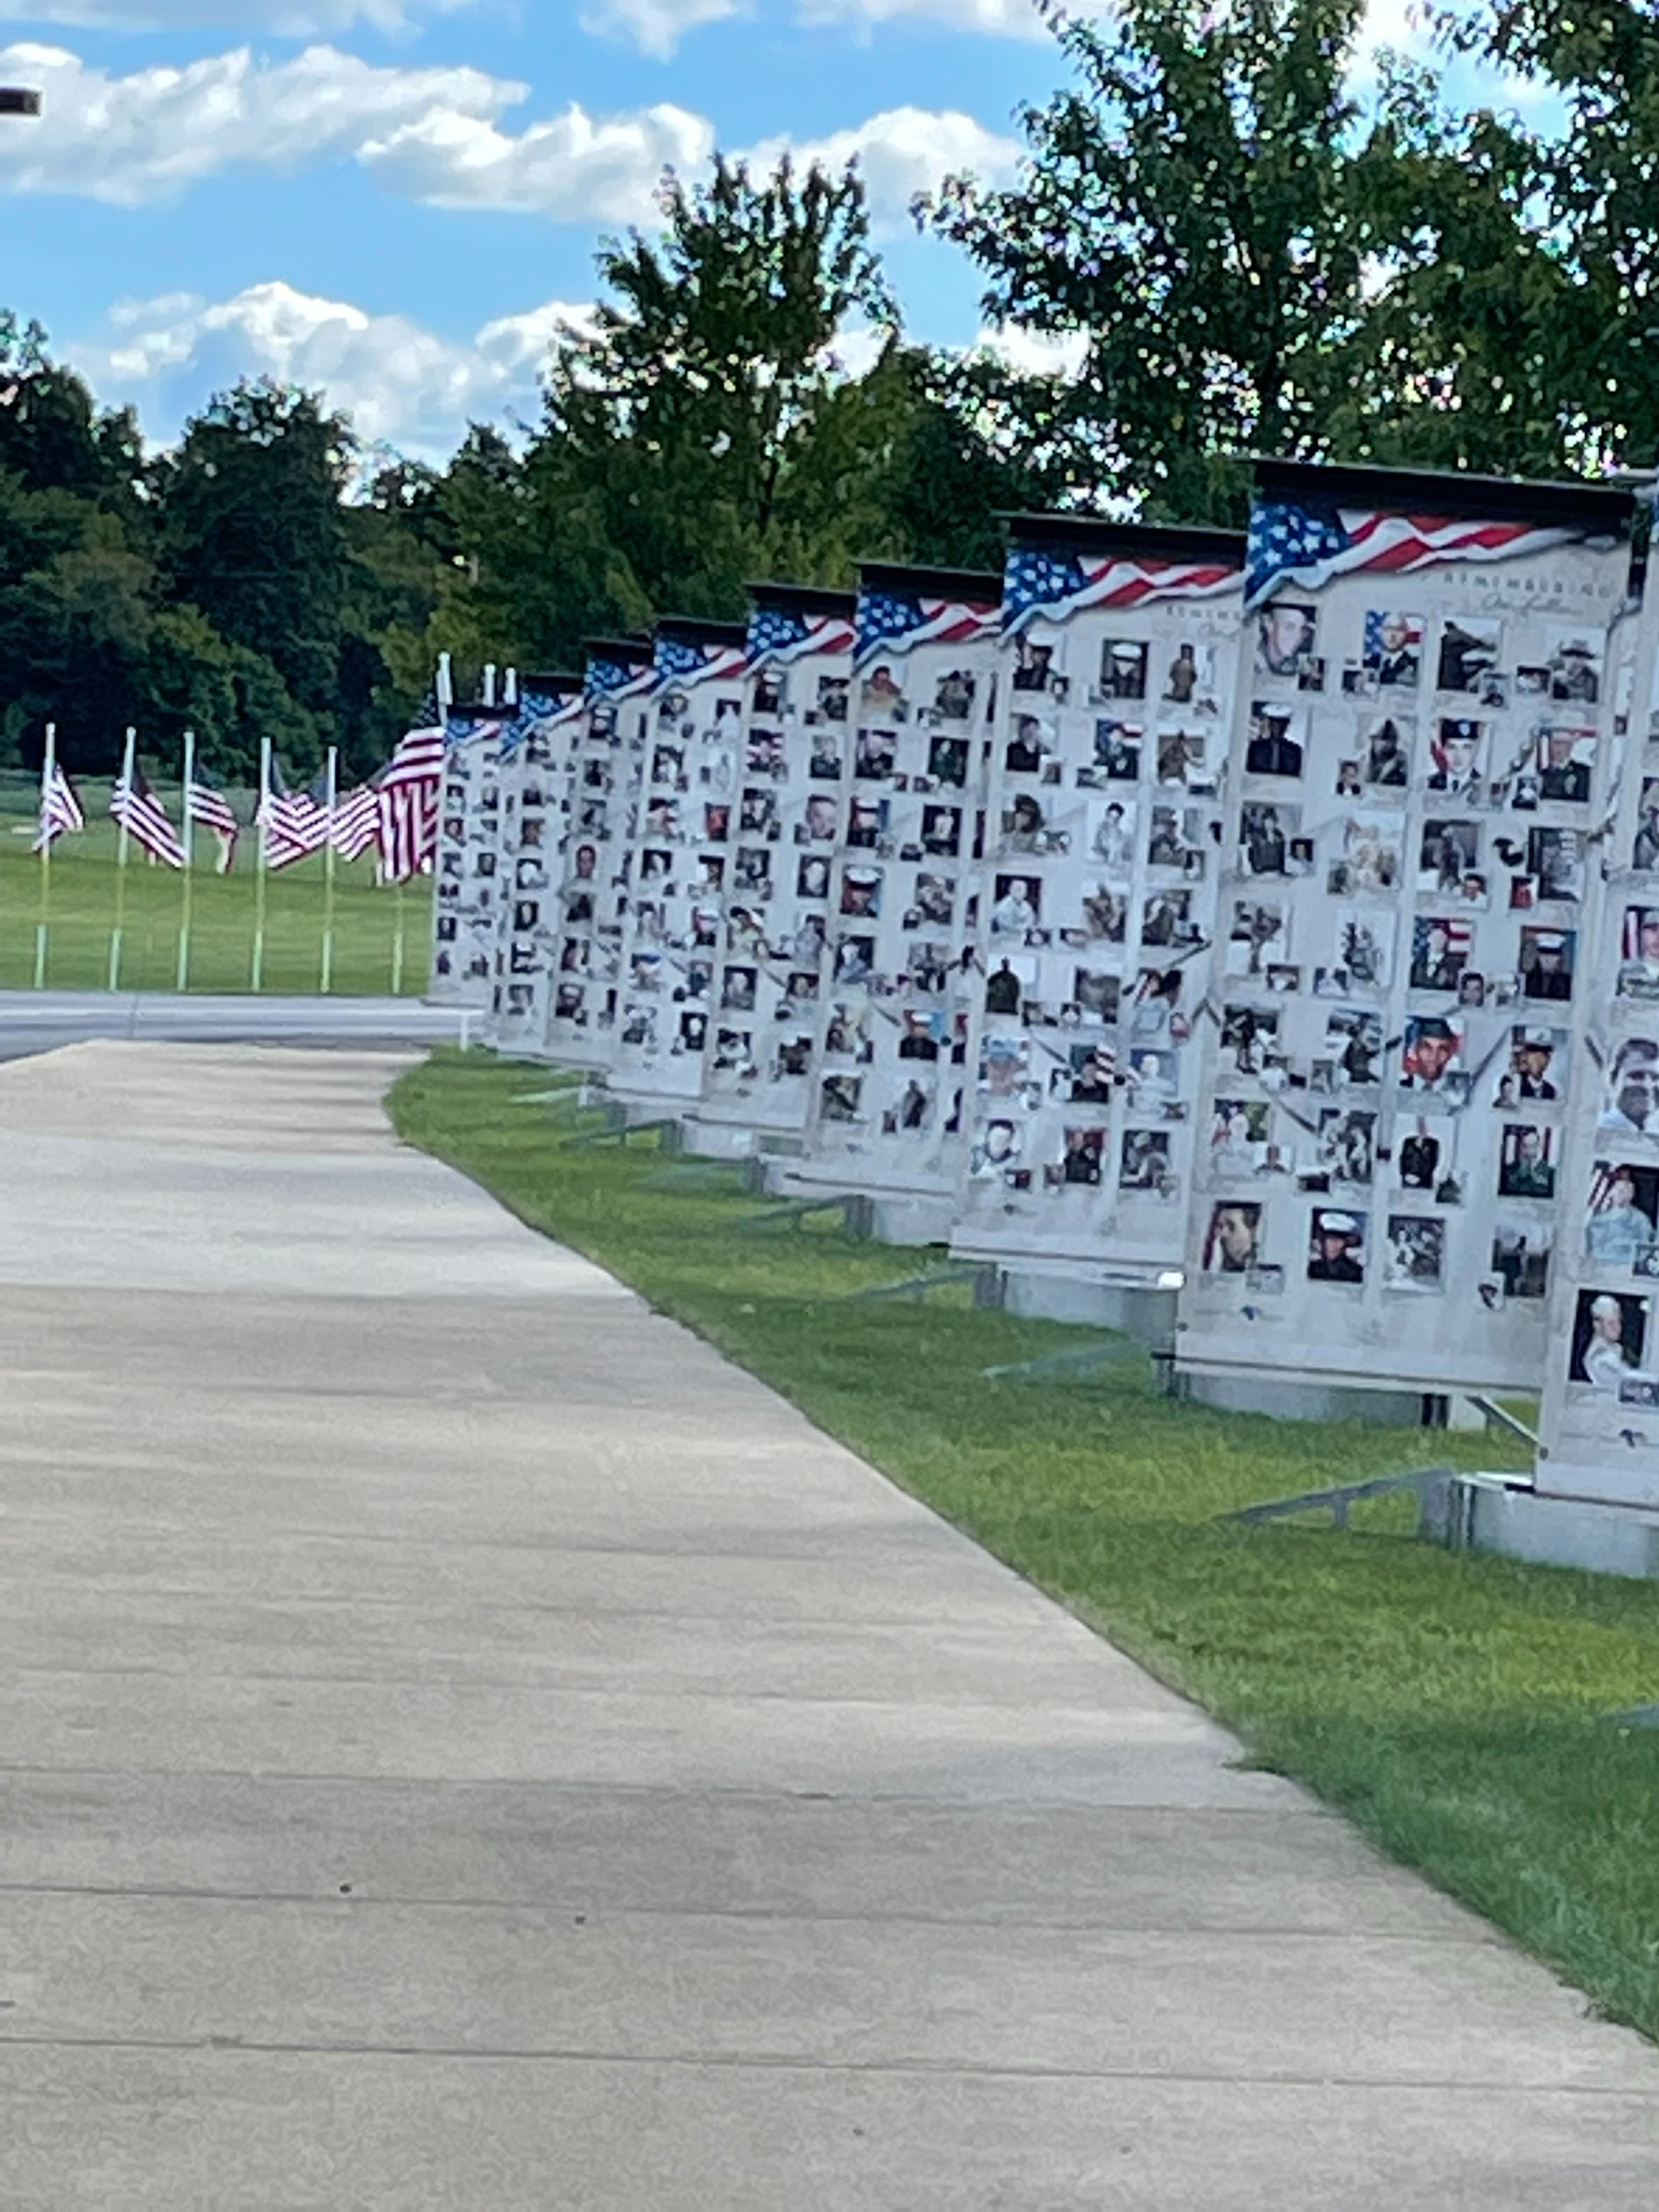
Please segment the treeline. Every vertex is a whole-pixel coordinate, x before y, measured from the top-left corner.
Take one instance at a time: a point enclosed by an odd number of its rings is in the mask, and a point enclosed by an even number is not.
[[[915,218],[978,269],[988,319],[1068,346],[1081,362],[1047,377],[934,354],[905,341],[856,173],[755,177],[720,162],[707,182],[666,180],[659,230],[605,243],[595,324],[562,335],[547,362],[541,420],[517,443],[476,428],[447,467],[372,463],[318,395],[252,384],[216,399],[169,451],[148,454],[132,415],[105,411],[34,329],[0,321],[0,760],[33,760],[48,716],[70,767],[106,767],[129,722],[159,750],[193,725],[210,764],[245,777],[264,734],[301,774],[337,742],[351,774],[372,769],[417,707],[439,649],[460,665],[568,665],[586,635],[639,628],[663,612],[738,616],[752,578],[846,583],[859,556],[973,567],[1000,561],[1001,511],[1055,503],[1192,520],[1240,520],[1252,452],[1550,477],[1650,464],[1658,448],[1659,35],[1648,0],[1476,0],[1439,18],[1434,64],[1359,56],[1364,0],[1129,0],[1104,27],[1054,22],[1067,82],[1018,118],[1028,158],[1010,189],[954,179]],[[1510,108],[1459,107],[1447,90],[1472,65],[1503,71]],[[851,328],[871,364],[853,374],[836,354]]]

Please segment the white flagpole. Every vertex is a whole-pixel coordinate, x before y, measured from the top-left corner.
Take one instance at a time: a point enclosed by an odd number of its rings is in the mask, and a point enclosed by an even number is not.
[[[326,757],[326,793],[327,840],[324,854],[325,882],[324,919],[319,988],[324,996],[331,993],[334,943],[335,870],[336,866],[335,820],[337,801],[337,746],[329,746]]]
[[[51,848],[55,840],[43,834],[41,846],[40,904],[36,932],[33,987],[38,992],[46,987],[50,915]],[[41,831],[45,830],[46,796],[56,781],[56,724],[49,721],[46,726],[41,782]]]
[[[122,941],[125,919],[125,894],[130,839],[125,817],[118,828],[118,872],[116,916],[111,936],[107,988],[112,992],[118,990]],[[130,726],[125,733],[121,780],[130,794],[136,762],[136,728]]]
[[[264,946],[266,884],[268,844],[268,810],[270,788],[271,745],[269,737],[260,738],[259,793],[256,821],[258,830],[254,936],[252,951],[251,988],[256,994],[262,989]]]
[[[193,729],[185,729],[183,737],[180,838],[184,854],[181,915],[174,988],[182,994],[188,988],[189,949],[192,915],[193,819],[191,804],[191,788],[194,780],[196,738]]]
[[[482,684],[482,703],[487,707],[494,707],[496,703],[495,693],[497,668],[495,663],[486,663],[483,667]]]

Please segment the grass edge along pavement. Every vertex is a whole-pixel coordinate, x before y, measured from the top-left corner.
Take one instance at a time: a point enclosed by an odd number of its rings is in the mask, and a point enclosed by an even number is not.
[[[798,1406],[810,1418],[1239,1733],[1254,1764],[1304,1783],[1389,1853],[1481,1913],[1587,1993],[1600,2011],[1659,2040],[1659,1860],[1651,1830],[1659,1796],[1659,1730],[1616,1727],[1607,1716],[1659,1696],[1659,1586],[1450,1553],[1401,1535],[1398,1505],[1361,1510],[1347,1533],[1290,1522],[1249,1528],[1217,1516],[1328,1482],[1431,1464],[1518,1465],[1516,1443],[1504,1437],[1224,1415],[1157,1395],[1148,1361],[1132,1347],[1091,1380],[988,1381],[981,1370],[1094,1340],[1079,1328],[974,1309],[965,1290],[947,1287],[923,1304],[858,1300],[851,1293],[919,1271],[927,1257],[850,1239],[829,1220],[768,1230],[737,1174],[672,1168],[649,1136],[626,1146],[568,1142],[600,1125],[548,1071],[447,1048],[399,1079],[387,1101],[398,1134],[471,1176],[527,1224],[593,1260]]]

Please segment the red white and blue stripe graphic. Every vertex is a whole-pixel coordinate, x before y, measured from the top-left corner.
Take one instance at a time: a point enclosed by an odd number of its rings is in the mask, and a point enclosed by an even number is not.
[[[1397,576],[1441,565],[1493,562],[1520,558],[1583,540],[1587,532],[1577,527],[1535,526],[1528,522],[1308,507],[1294,501],[1263,500],[1253,508],[1249,528],[1246,605],[1253,608],[1281,587],[1317,590],[1339,575],[1361,573]]]
[[[811,654],[840,655],[851,653],[857,637],[853,623],[838,615],[812,614],[787,607],[758,606],[751,612],[747,639],[747,657],[750,661],[792,662]]]
[[[690,684],[733,680],[742,675],[748,662],[744,647],[716,642],[700,644],[689,640],[659,636],[654,642],[654,671],[659,679]]]
[[[63,834],[84,830],[84,817],[78,797],[64,771],[54,758],[43,770],[40,792],[38,834],[31,850],[38,853],[46,849]]]
[[[859,592],[856,611],[854,661],[857,665],[876,653],[901,653],[926,644],[966,645],[995,635],[1000,616],[1000,603],[973,603],[942,598],[906,594],[873,586]]]
[[[1001,625],[1004,635],[1018,635],[1039,617],[1060,623],[1085,610],[1129,610],[1160,601],[1213,599],[1239,589],[1240,570],[1224,561],[1116,555],[1085,559],[1073,551],[1054,547],[1017,545],[1010,552],[1005,571]]]

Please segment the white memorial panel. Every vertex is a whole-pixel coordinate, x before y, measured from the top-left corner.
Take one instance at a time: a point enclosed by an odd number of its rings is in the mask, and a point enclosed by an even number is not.
[[[696,1124],[714,1142],[740,1150],[756,1133],[795,1133],[804,1130],[829,930],[828,882],[817,888],[798,866],[803,855],[832,850],[840,807],[850,786],[848,704],[855,603],[851,594],[772,583],[756,587],[747,641],[749,671],[742,723],[743,748],[724,884],[724,915],[710,963],[708,1035]]]
[[[436,1004],[488,1011],[491,1005],[505,878],[502,874],[501,738],[512,708],[489,702],[450,704],[443,712],[444,750],[434,861],[434,945],[428,996]]]
[[[1004,579],[1004,659],[980,878],[976,939],[982,967],[969,1030],[969,1130],[951,1249],[966,1255],[1083,1273],[1095,1280],[1157,1288],[1181,1268],[1193,1171],[1198,1052],[1194,1038],[1209,981],[1216,927],[1220,793],[1231,720],[1244,543],[1234,532],[1157,528],[1043,515],[1014,520]]]
[[[658,685],[653,698],[639,811],[630,849],[629,908],[623,945],[621,1010],[609,1087],[633,1104],[696,1100],[702,1086],[714,966],[725,923],[727,872],[732,866],[744,753],[745,626],[667,618],[656,628],[654,653]]]
[[[656,676],[652,647],[642,641],[598,641],[588,645],[584,707],[571,740],[570,812],[567,819],[558,915],[558,933],[545,1049],[550,1059],[598,1071],[608,1067],[615,1040],[623,930],[628,897],[625,870]]]
[[[1630,500],[1603,489],[1264,463],[1257,470],[1222,889],[1214,1018],[1205,1025],[1200,1169],[1177,1330],[1177,1363],[1187,1371],[1441,1389],[1525,1388],[1541,1373],[1574,1020],[1586,962],[1582,923],[1595,798],[1608,773],[1607,643],[1628,586]]]
[[[581,703],[581,678],[574,676],[538,674],[521,677],[514,737],[502,766],[503,872],[507,878],[500,908],[496,981],[490,1030],[491,1042],[507,1053],[540,1051],[545,1036],[558,943],[560,851],[568,795],[570,740]]]

